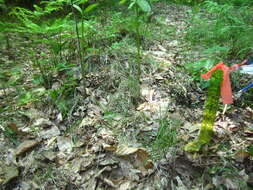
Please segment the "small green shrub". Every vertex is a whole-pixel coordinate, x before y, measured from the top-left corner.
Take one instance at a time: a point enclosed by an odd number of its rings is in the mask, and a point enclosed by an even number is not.
[[[131,68],[135,68],[135,71],[133,77],[137,82],[137,83],[130,79],[128,84],[132,85],[134,84],[136,92],[135,90],[134,97],[132,98],[134,105],[135,103],[136,106],[140,99],[140,90],[139,86],[141,75],[141,64],[143,55],[142,52],[142,39],[141,41],[142,33],[142,25],[145,24],[145,17],[147,17],[151,12],[151,6],[149,1],[145,0],[133,0],[129,1],[128,9],[132,11],[133,16],[130,20],[130,28],[133,29],[136,49],[135,57],[136,56],[135,66]],[[119,4],[123,4],[127,1],[125,0],[121,0]],[[132,76],[128,77],[132,79]]]
[[[62,85],[59,88],[50,90],[49,89],[48,94],[50,98],[52,104],[56,106],[63,116],[64,117],[68,116],[69,112],[71,109],[74,103],[73,97],[74,97],[75,88],[77,85],[77,79],[73,77],[73,73],[69,72],[66,73],[66,78],[62,81]]]
[[[205,73],[211,69],[218,61],[219,60],[204,59],[202,59],[196,62],[186,63],[185,63],[184,67],[191,77],[191,81],[192,79],[201,89],[205,89],[209,87],[210,85],[210,81],[205,81],[205,80],[201,78],[201,74]]]

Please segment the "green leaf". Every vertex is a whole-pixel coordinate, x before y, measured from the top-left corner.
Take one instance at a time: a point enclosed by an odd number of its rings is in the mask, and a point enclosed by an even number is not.
[[[247,146],[247,151],[252,157],[253,155],[253,146],[251,144],[248,148]]]
[[[143,12],[151,12],[151,7],[149,3],[147,2],[149,1],[143,0],[137,0],[136,2]]]
[[[119,5],[121,5],[125,4],[127,0],[120,0]]]
[[[92,4],[85,8],[84,13],[87,13],[91,11],[97,7],[98,5],[98,3],[93,3],[95,4]]]
[[[83,14],[83,13],[82,9],[78,6],[79,5],[73,4],[73,7],[81,13],[79,14]]]
[[[24,105],[32,101],[33,97],[31,92],[27,92],[27,93],[21,95],[19,99],[19,105]]]
[[[135,0],[133,1],[132,1],[128,8],[129,9],[130,9],[136,4],[136,0]]]
[[[84,4],[88,2],[88,0],[80,0],[79,3],[80,4]]]

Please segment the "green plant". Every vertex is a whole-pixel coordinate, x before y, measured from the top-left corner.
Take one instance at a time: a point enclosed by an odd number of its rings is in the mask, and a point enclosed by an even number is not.
[[[231,4],[237,6],[242,6],[247,5],[248,6],[253,5],[253,2],[250,0],[216,0],[217,3],[222,4]]]
[[[19,106],[25,105],[32,102],[34,100],[34,96],[32,92],[23,92],[25,93],[20,93],[19,100]]]
[[[41,53],[39,57],[40,58],[36,58],[35,54],[34,56],[35,58],[34,63],[35,61],[35,66],[39,69],[42,79],[43,86],[47,89],[50,89],[52,85],[52,73],[47,71],[51,71],[52,70],[52,66],[50,62],[46,57],[46,54],[45,53]]]
[[[192,23],[187,32],[186,39],[188,39],[192,44],[202,48],[207,57],[214,59],[220,58],[221,59],[230,59],[236,57],[244,58],[248,53],[252,50],[253,38],[251,34],[253,32],[252,19],[251,15],[253,10],[248,6],[243,6],[237,7],[232,4],[219,4],[213,1],[205,1],[201,7],[205,9],[205,14],[199,12],[193,15],[189,22]]]
[[[48,94],[51,100],[51,103],[56,106],[63,116],[64,118],[68,116],[70,110],[74,103],[73,99],[74,97],[75,88],[77,85],[77,79],[73,77],[73,73],[72,72],[68,72],[65,74],[67,74],[66,78],[62,81],[63,85],[62,84],[59,88],[50,90],[49,89]]]
[[[130,21],[131,23],[131,28],[133,28],[133,31],[135,35],[135,44],[137,49],[136,52],[136,64],[135,68],[136,68],[135,80],[136,80],[139,82],[137,83],[139,86],[141,74],[141,62],[142,58],[141,45],[142,47],[141,40],[142,35],[141,26],[144,22],[145,24],[145,17],[149,14],[151,13],[151,7],[148,1],[144,0],[131,0],[129,5],[128,8],[129,9],[133,11],[134,15]],[[137,85],[137,90],[135,94],[136,94],[133,98],[133,103],[136,104],[137,104],[140,97],[140,90]],[[127,1],[125,0],[121,0],[119,4],[123,4]]]
[[[196,62],[189,63],[185,63],[184,68],[185,66],[186,71],[190,74],[192,79],[195,83],[199,84],[200,87],[204,89],[205,88],[209,87],[210,83],[208,80],[208,82],[201,79],[201,73],[204,73],[211,69],[217,62],[216,60],[204,59],[203,59]]]
[[[173,146],[178,142],[178,137],[177,139],[178,131],[177,133],[178,127],[179,127],[181,122],[180,121],[173,118],[169,118],[165,117],[166,118],[161,118],[159,121],[159,128],[155,139],[152,143],[152,151],[155,157],[157,157],[161,158],[167,152],[169,148]]]
[[[84,0],[76,1],[70,0],[71,5],[73,14],[74,15],[75,25],[75,29],[77,38],[77,42],[79,55],[81,69],[82,77],[85,78],[87,71],[87,64],[85,64],[85,60],[84,51],[86,50],[83,48],[87,46],[83,44],[85,43],[84,35],[85,31],[84,30],[84,23],[85,15],[94,9],[98,6],[98,3],[91,4],[84,8],[84,4],[88,2],[88,0]],[[76,9],[81,15],[81,38],[79,32],[77,16],[76,15],[74,9]]]
[[[10,49],[11,45],[9,38],[9,33],[11,33],[13,31],[12,26],[12,24],[8,22],[1,22],[0,20],[0,28],[1,34],[5,40],[6,42],[6,49]]]
[[[148,14],[151,12],[151,7],[148,2],[149,1],[143,0],[132,0],[130,5],[129,5],[128,9],[134,9],[135,17],[133,21],[132,19],[133,28],[135,29],[135,33],[136,35],[135,39],[137,50],[136,54],[137,70],[137,79],[140,83],[141,69],[141,56],[142,58],[141,47],[141,26],[142,22],[144,22],[144,18],[141,16],[141,12],[145,12],[143,13]],[[146,16],[148,15],[143,15]]]
[[[17,145],[21,142],[18,141],[17,134],[16,132],[7,126],[5,127],[0,126],[0,129],[3,131],[3,135],[8,139],[15,145]]]
[[[63,58],[62,57],[61,52],[66,42],[63,38],[67,38],[70,36],[65,34],[67,33],[62,34],[62,31],[69,31],[71,27],[71,23],[69,21],[69,16],[67,15],[66,17],[57,19],[44,19],[44,17],[48,16],[54,11],[61,9],[60,5],[62,5],[64,1],[60,0],[57,5],[47,4],[42,8],[38,6],[34,6],[36,10],[32,11],[24,8],[16,7],[12,9],[11,15],[16,17],[20,22],[20,23],[14,31],[19,33],[23,35],[29,36],[33,40],[31,45],[36,48],[41,45],[45,46],[49,48],[50,52],[49,54],[41,53],[39,55],[33,50],[30,52],[33,59],[34,65],[39,70],[43,80],[43,84],[46,89],[50,88],[52,84],[52,77],[55,69],[57,69],[57,64],[61,62]]]

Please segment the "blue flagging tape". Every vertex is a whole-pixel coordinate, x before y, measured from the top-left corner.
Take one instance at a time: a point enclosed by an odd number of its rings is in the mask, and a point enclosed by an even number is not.
[[[253,60],[248,60],[247,63],[247,65],[249,65],[253,64]]]
[[[244,92],[253,87],[253,83],[250,84],[240,90],[242,92]]]

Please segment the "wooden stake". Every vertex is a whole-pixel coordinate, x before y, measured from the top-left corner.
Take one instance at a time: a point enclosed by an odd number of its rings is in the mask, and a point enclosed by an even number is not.
[[[226,112],[228,104],[225,104],[225,106],[222,113],[224,115]]]

